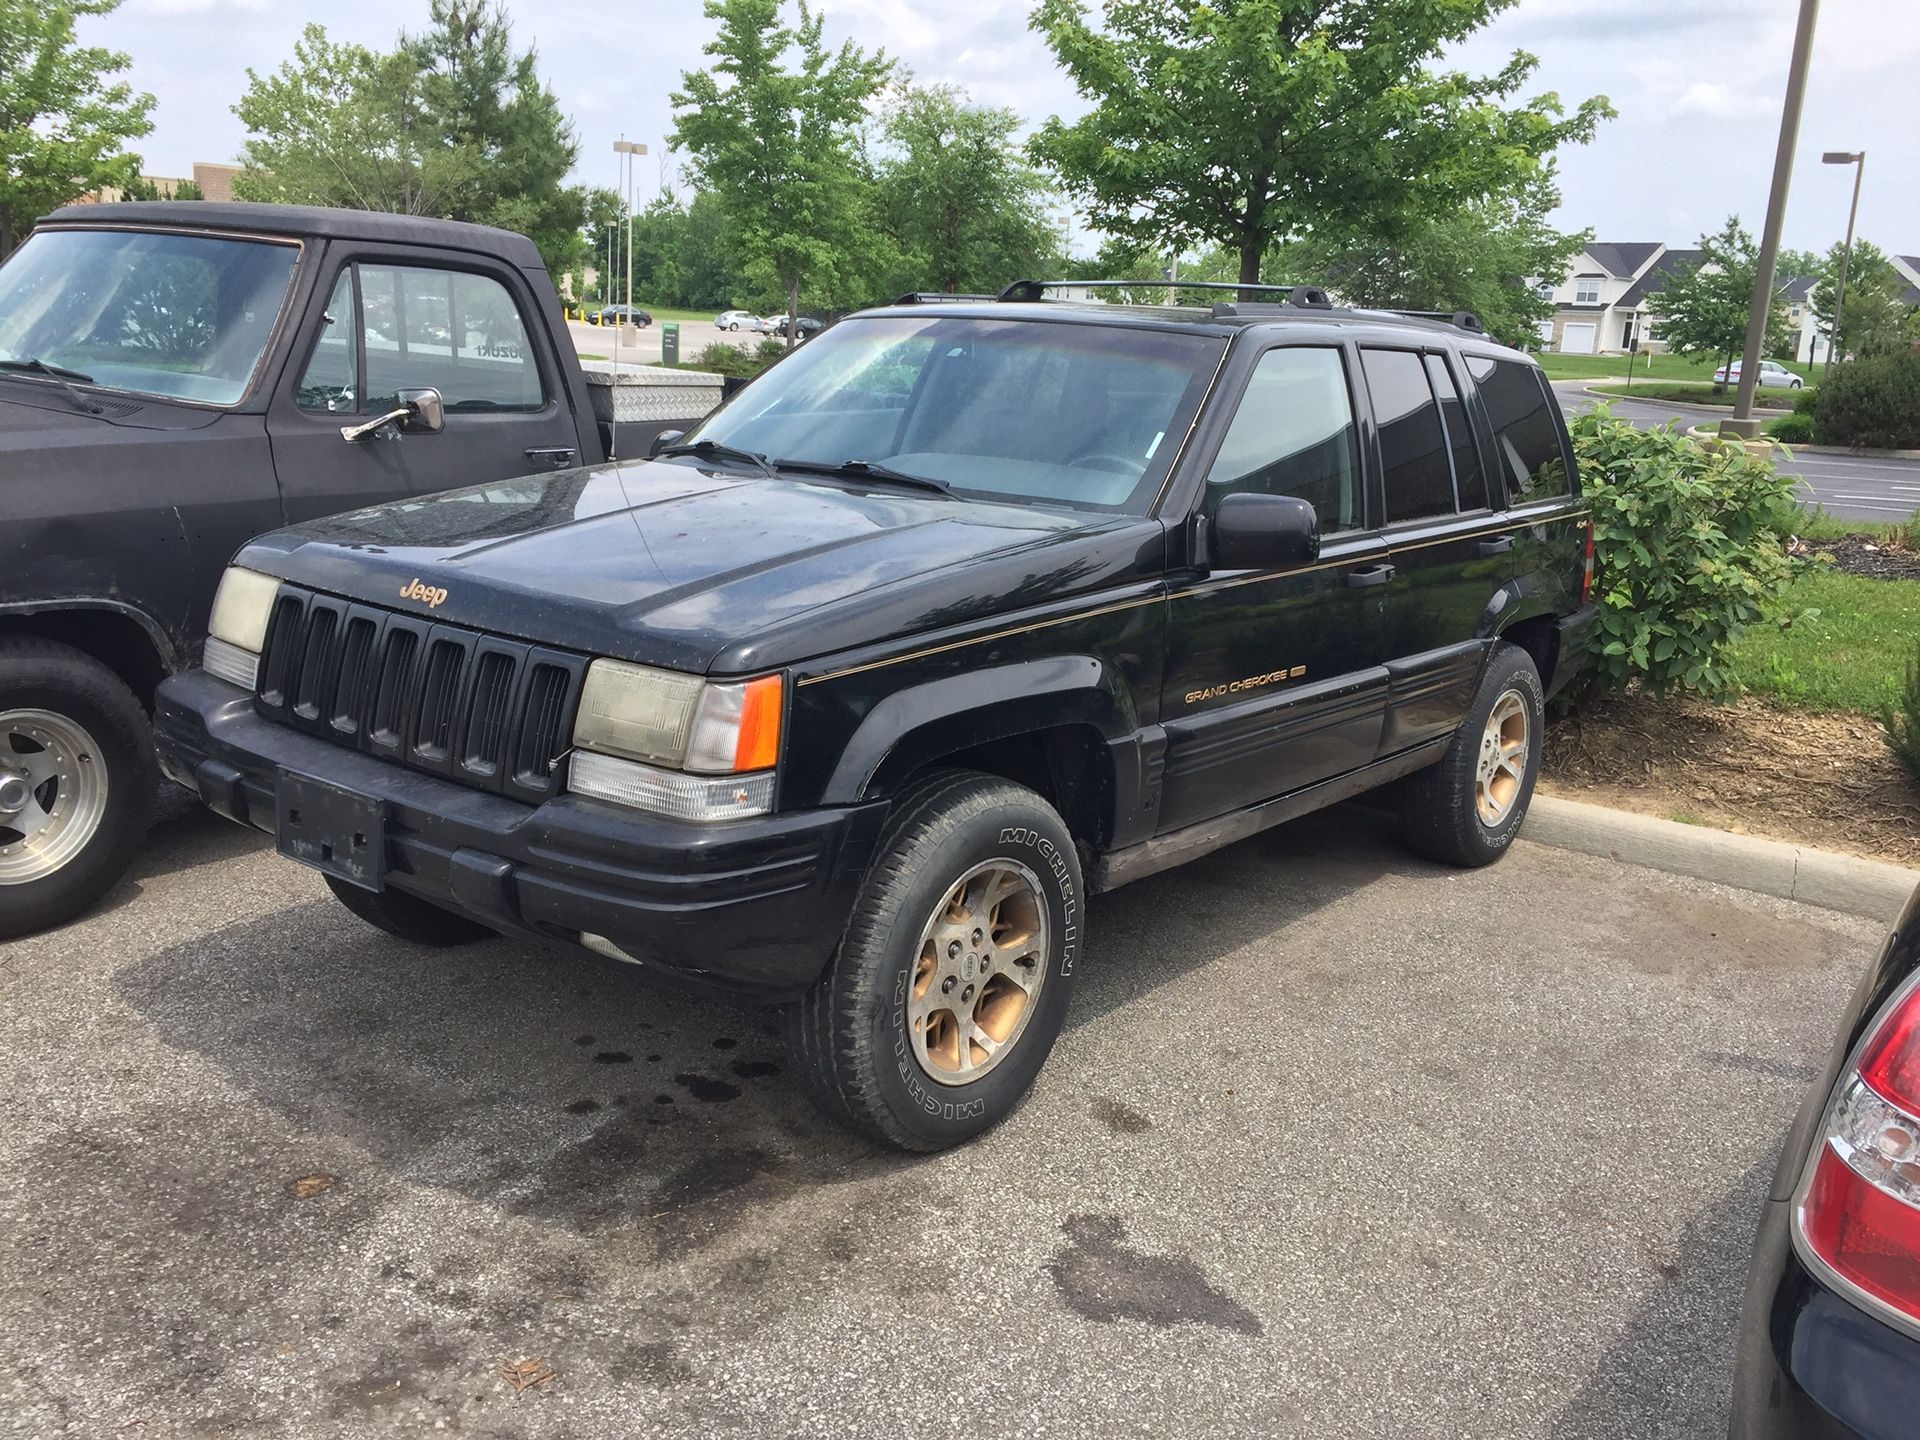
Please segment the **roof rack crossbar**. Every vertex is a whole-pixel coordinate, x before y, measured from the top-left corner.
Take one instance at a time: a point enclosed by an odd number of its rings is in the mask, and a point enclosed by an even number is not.
[[[1419,310],[1392,310],[1388,312],[1410,318],[1436,320],[1473,333],[1485,333],[1485,327],[1474,312],[1459,310],[1450,312]]]
[[[978,302],[995,300],[996,296],[986,294],[968,293],[929,292],[921,291],[904,294],[888,303],[895,305],[934,304],[952,302]]]
[[[1071,287],[1084,289],[1103,288],[1119,288],[1145,290],[1203,290],[1258,291],[1290,296],[1296,291],[1314,288],[1294,285],[1250,284],[1220,281],[1192,281],[1157,279],[1064,279],[1047,281],[1023,278],[1014,282],[1001,291],[997,298],[1002,301],[1023,302],[1042,299],[1046,290]]]

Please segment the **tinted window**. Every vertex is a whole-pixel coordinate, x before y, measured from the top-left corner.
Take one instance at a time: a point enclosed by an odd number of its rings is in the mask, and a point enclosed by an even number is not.
[[[545,395],[521,315],[509,292],[494,279],[462,272],[366,265],[360,268],[367,371],[365,409],[377,411],[392,407],[399,388],[430,386],[439,390],[448,412],[539,409]]]
[[[1477,447],[1458,387],[1446,360],[1442,356],[1429,354],[1426,359],[1430,382],[1439,400],[1453,462],[1455,483],[1461,510],[1468,511],[1486,508],[1488,504],[1486,483]]]
[[[356,398],[354,339],[358,319],[354,301],[351,269],[342,269],[324,313],[321,331],[297,390],[297,400],[301,409],[328,412],[354,411]]]
[[[1412,352],[1363,349],[1362,354],[1378,432],[1385,481],[1386,521],[1392,523],[1427,516],[1453,513],[1456,507],[1452,475],[1440,417],[1421,356]]]
[[[1570,493],[1570,482],[1549,395],[1537,369],[1527,364],[1469,355],[1467,365],[1478,387],[1495,437],[1496,462],[1504,469],[1512,500],[1535,499]]]
[[[1357,528],[1361,521],[1355,428],[1344,363],[1335,349],[1301,348],[1269,351],[1259,361],[1208,476],[1207,510],[1225,493],[1246,492],[1292,496],[1312,502],[1325,533]]]

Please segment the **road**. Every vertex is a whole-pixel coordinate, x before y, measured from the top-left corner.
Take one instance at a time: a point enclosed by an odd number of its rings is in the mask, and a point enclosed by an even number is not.
[[[719,342],[741,345],[751,349],[767,337],[746,332],[721,332],[708,320],[680,322],[680,354],[683,362],[691,361],[706,346]],[[569,321],[567,327],[579,353],[611,360],[614,356],[614,332],[607,328],[588,324],[582,321]],[[636,345],[622,344],[619,357],[622,363],[657,363],[661,360],[662,326],[657,322],[639,331]]]
[[[173,819],[101,913],[0,951],[0,1333],[0,1434],[365,1438],[443,1432],[492,1437],[1140,1436],[1495,1437],[1667,1440],[1724,1434],[1734,1321],[1750,1235],[1773,1155],[1879,931],[1864,922],[1523,844],[1490,871],[1449,873],[1409,858],[1368,812],[1349,809],[1283,829],[1097,901],[1073,1016],[1031,1102],[976,1145],[937,1158],[901,1158],[826,1131],[792,1084],[766,1015],[676,997],[618,967],[496,942],[453,952],[412,949],[368,930],[254,836],[197,811]]]
[[[1920,461],[1800,452],[1776,460],[1779,469],[1797,477],[1803,499],[1837,517],[1883,523],[1900,523],[1920,511]],[[1675,422],[1689,427],[1714,417],[1704,410],[1635,400],[1613,401],[1612,414],[1643,428]],[[1555,381],[1553,387],[1569,416],[1590,407],[1594,402],[1583,381]]]

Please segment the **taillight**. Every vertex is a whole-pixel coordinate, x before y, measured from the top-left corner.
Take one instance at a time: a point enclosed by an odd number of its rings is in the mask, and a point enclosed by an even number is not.
[[[1805,1250],[1839,1284],[1912,1324],[1920,1324],[1920,977],[1916,977],[1886,1006],[1841,1077],[1827,1111],[1814,1158],[1796,1200],[1796,1228]]]
[[[1579,598],[1579,603],[1585,606],[1591,599],[1593,585],[1595,557],[1594,522],[1590,514],[1584,521],[1584,548]]]

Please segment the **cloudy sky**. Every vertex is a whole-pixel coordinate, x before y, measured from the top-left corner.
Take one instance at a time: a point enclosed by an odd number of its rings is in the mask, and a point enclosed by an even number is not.
[[[1524,0],[1448,58],[1471,71],[1492,71],[1516,48],[1540,57],[1533,91],[1554,90],[1570,103],[1597,93],[1608,95],[1619,113],[1590,146],[1563,154],[1561,223],[1570,229],[1592,226],[1600,239],[1686,244],[1736,211],[1757,234],[1763,217],[1797,0]],[[1920,254],[1920,127],[1911,122],[1920,35],[1911,0],[1827,0],[1822,10],[1785,232],[1786,244],[1823,250],[1844,231],[1852,170],[1819,164],[1824,149],[1869,150],[1860,232],[1895,253]],[[230,107],[246,85],[245,70],[270,71],[289,55],[301,25],[320,18],[334,37],[384,47],[398,28],[424,25],[428,0],[128,0],[116,14],[82,22],[82,37],[130,53],[132,82],[157,96],[157,127],[144,149],[149,174],[184,175],[195,160],[231,160],[244,138]],[[611,145],[622,133],[651,147],[636,177],[637,194],[651,194],[660,182],[659,156],[672,119],[667,97],[682,71],[699,65],[709,29],[697,0],[508,0],[519,42],[537,45],[543,73],[579,129],[582,179],[612,185],[617,175]],[[1030,121],[1078,112],[1079,100],[1024,22],[1032,0],[823,0],[830,36],[886,49],[922,80],[957,83],[979,101],[1012,107]]]

